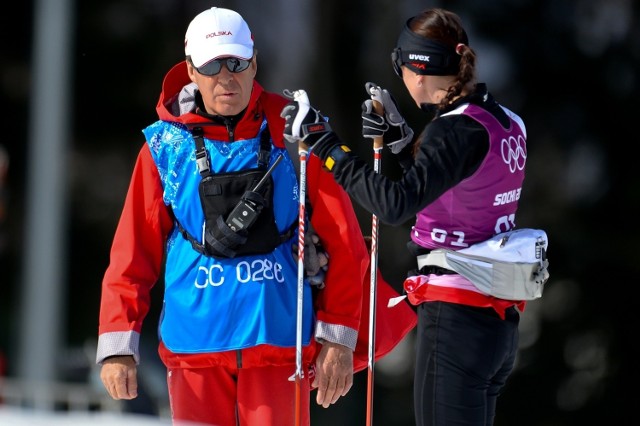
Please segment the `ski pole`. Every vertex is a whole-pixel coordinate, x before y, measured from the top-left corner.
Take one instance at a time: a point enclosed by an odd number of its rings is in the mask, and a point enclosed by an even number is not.
[[[299,188],[299,206],[298,229],[298,259],[297,288],[296,351],[295,390],[295,426],[301,426],[301,392],[303,375],[302,364],[302,346],[303,312],[304,284],[304,257],[306,216],[305,212],[306,194],[306,169],[308,150],[308,146],[302,141],[298,141],[298,150],[300,165]],[[291,93],[295,101],[302,102],[309,104],[308,98],[304,90],[298,90]]]
[[[367,407],[366,426],[372,426],[373,418],[373,402],[374,380],[376,314],[377,292],[378,247],[378,235],[379,225],[377,215],[372,214],[372,236],[370,252],[371,256],[370,267],[369,318],[368,362],[367,403]],[[374,111],[380,115],[384,115],[383,104],[381,103],[380,88],[371,83],[365,85],[368,94],[372,97]],[[373,139],[374,169],[375,173],[380,173],[381,169],[381,162],[383,143],[383,137],[377,137]]]
[[[297,313],[296,346],[296,372],[295,376],[296,386],[296,396],[295,400],[296,408],[296,426],[300,426],[301,422],[301,383],[303,375],[302,366],[302,334],[303,308],[304,274],[305,210],[306,186],[306,173],[307,151],[303,142],[299,142],[300,176],[300,192],[298,238],[298,270],[297,293]]]

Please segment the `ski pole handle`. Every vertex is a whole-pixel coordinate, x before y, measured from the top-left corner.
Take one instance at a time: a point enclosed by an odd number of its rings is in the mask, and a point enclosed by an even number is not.
[[[381,116],[384,116],[384,109],[382,103],[375,99],[372,100],[374,111]],[[382,135],[377,137],[373,138],[374,149],[382,149],[383,145],[383,139]]]
[[[373,83],[367,82],[365,85],[366,92],[371,96],[374,112],[383,117],[384,117],[384,107],[381,101],[381,88]],[[384,137],[381,136],[373,138],[373,145],[374,151],[381,150],[383,147],[383,138]]]

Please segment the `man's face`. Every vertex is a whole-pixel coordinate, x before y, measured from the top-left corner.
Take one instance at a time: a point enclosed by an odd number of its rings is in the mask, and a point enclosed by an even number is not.
[[[196,83],[201,94],[207,113],[216,115],[227,116],[232,116],[237,114],[247,107],[251,95],[253,84],[257,69],[257,64],[256,55],[254,55],[248,68],[240,72],[230,72],[226,64],[226,58],[217,58],[222,61],[220,72],[212,76],[201,74],[188,60],[187,62],[189,75],[191,80]]]

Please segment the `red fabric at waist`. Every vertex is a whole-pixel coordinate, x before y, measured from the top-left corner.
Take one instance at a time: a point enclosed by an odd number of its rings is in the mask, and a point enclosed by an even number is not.
[[[404,288],[411,304],[414,305],[429,301],[441,301],[479,307],[492,307],[504,321],[505,317],[505,311],[514,305],[521,313],[525,310],[526,301],[516,301],[500,299],[480,293],[468,290],[437,285],[432,285],[427,282],[427,277],[422,275],[408,277],[404,283]]]

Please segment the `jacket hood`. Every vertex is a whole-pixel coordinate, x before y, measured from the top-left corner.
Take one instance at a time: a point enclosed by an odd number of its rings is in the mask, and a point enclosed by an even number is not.
[[[196,84],[191,81],[188,75],[186,61],[182,61],[171,68],[163,79],[162,90],[156,108],[159,120],[180,123],[188,127],[203,124],[205,137],[220,140],[229,140],[229,131],[225,126],[197,113],[197,107],[195,101],[195,95],[198,89]],[[258,82],[254,80],[252,91],[248,106],[234,129],[234,140],[247,139],[255,137],[259,130],[265,115],[269,118],[269,126],[275,146],[283,146],[283,134],[284,121],[279,115],[288,100],[282,96],[266,92]]]

